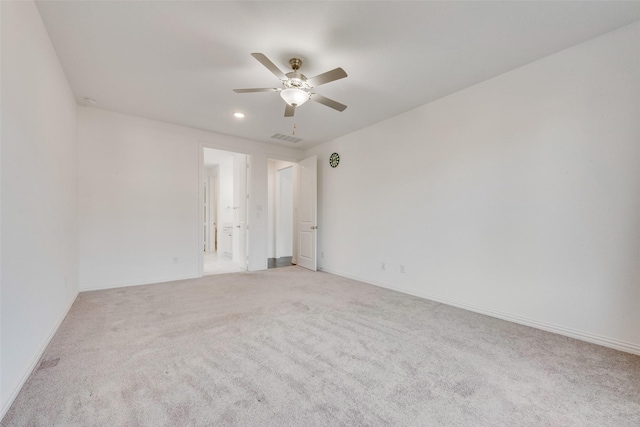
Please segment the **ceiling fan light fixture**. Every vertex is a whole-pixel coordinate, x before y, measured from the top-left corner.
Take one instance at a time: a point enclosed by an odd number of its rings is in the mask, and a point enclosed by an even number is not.
[[[296,88],[288,88],[281,91],[280,90],[280,94],[283,100],[289,105],[298,107],[305,103],[310,97],[310,93],[300,89]]]
[[[348,76],[342,68],[336,68],[309,79],[303,74],[298,71],[303,62],[298,58],[292,58],[289,63],[293,71],[285,74],[269,59],[263,53],[252,53],[251,55],[256,59],[274,75],[282,84],[282,88],[264,88],[232,89],[237,93],[266,92],[278,92],[287,105],[284,113],[284,117],[293,117],[297,108],[313,97],[313,101],[321,104],[340,112],[345,110],[347,106],[333,100],[320,95],[312,91],[315,87],[341,79]]]

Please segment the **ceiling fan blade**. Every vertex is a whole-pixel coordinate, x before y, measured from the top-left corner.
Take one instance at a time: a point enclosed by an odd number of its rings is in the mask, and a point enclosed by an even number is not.
[[[285,113],[284,112],[284,117],[293,117],[295,112],[295,106],[292,106],[288,104],[286,104]]]
[[[320,103],[341,112],[345,110],[347,106],[331,99],[325,97],[321,95],[315,93],[311,95],[310,99]]]
[[[341,68],[337,68],[330,71],[321,74],[311,78],[307,79],[307,83],[311,86],[314,87],[334,81],[343,78],[347,77],[347,73]]]
[[[243,93],[262,92],[271,92],[276,91],[277,93],[278,89],[276,88],[250,88],[248,89],[233,89],[234,92],[239,93]]]
[[[277,66],[262,53],[252,53],[251,55],[259,61],[263,65],[268,69],[280,80],[287,80],[286,76]]]

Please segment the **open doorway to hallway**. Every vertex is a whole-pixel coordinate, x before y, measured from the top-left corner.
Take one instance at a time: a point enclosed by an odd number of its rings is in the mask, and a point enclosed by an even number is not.
[[[247,270],[247,186],[247,156],[243,154],[203,147],[203,154],[204,163],[203,172],[203,252],[203,275],[218,274],[243,271]]]
[[[269,159],[268,166],[268,267],[272,268],[292,265],[297,263],[295,253],[296,199],[296,164],[291,162]]]

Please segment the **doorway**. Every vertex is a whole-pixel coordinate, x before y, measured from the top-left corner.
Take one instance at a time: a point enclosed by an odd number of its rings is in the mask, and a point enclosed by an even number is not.
[[[203,147],[203,180],[202,184],[203,198],[203,225],[202,229],[203,237],[203,275],[207,275],[247,271],[247,234],[246,230],[247,170],[247,156],[243,154]]]
[[[296,176],[295,163],[279,160],[269,159],[268,166],[268,268],[289,266],[297,263],[295,247],[296,223],[295,219],[296,207]]]

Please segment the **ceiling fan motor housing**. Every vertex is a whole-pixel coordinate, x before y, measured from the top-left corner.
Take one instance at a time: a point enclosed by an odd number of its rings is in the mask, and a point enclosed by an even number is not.
[[[307,82],[307,77],[302,74],[296,71],[292,72],[286,74],[288,80],[283,82],[286,87],[290,88],[311,89],[310,85]]]
[[[288,81],[283,81],[285,88],[295,88],[305,90],[311,89],[311,86],[307,82],[306,76],[298,71],[302,64],[301,60],[297,58],[293,58],[288,61],[293,71],[286,74]]]
[[[294,71],[296,71],[301,67],[302,63],[302,62],[300,59],[296,58],[291,58],[289,61],[289,63],[291,67]]]

